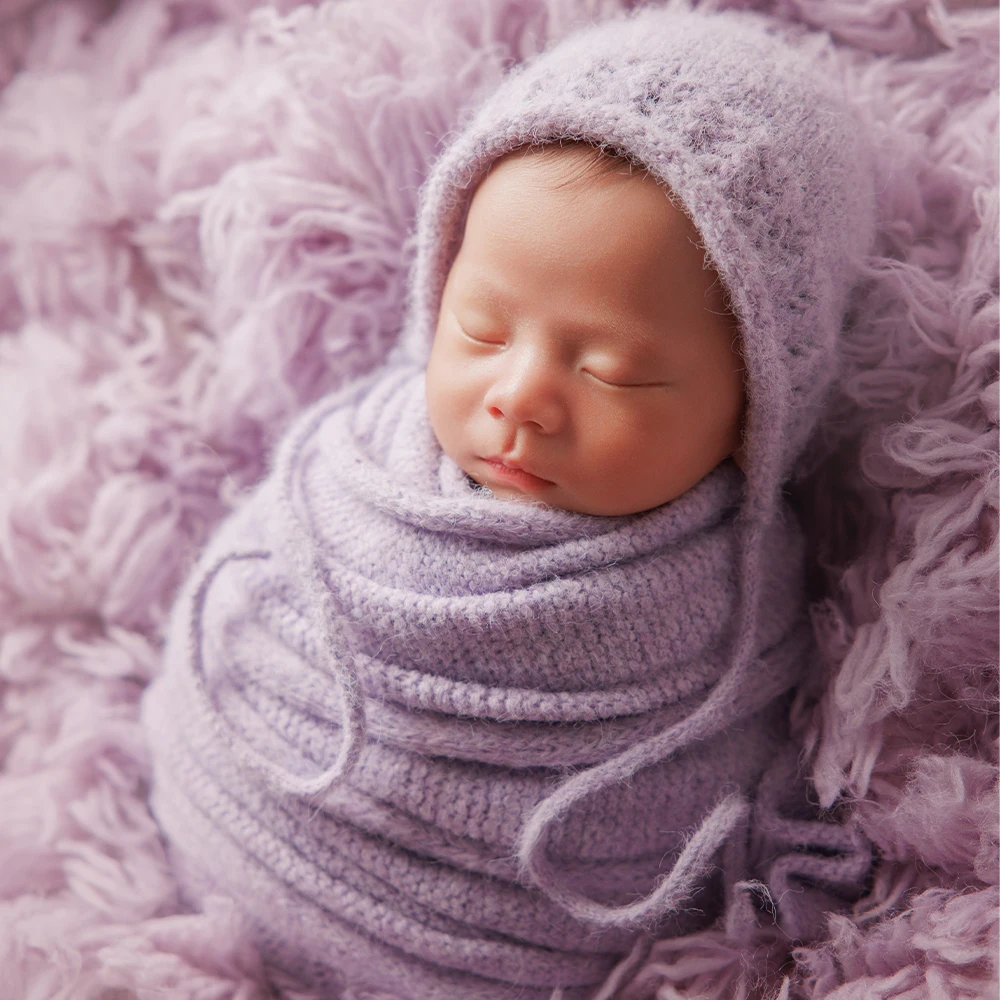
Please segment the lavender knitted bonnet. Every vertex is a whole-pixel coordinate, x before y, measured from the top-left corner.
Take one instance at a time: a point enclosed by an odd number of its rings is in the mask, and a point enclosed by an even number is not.
[[[426,362],[447,273],[460,245],[468,205],[481,178],[496,159],[520,147],[572,138],[628,155],[664,184],[693,220],[739,319],[749,395],[748,474],[756,505],[768,506],[812,433],[835,369],[834,353],[848,298],[874,234],[873,166],[862,128],[832,83],[821,79],[803,55],[774,37],[780,28],[755,14],[652,10],[618,23],[601,25],[575,35],[510,76],[439,159],[424,188],[418,234],[418,255],[411,284],[412,319],[401,347],[408,357]]]
[[[237,899],[266,958],[322,990],[354,983],[417,999],[587,996],[648,927],[680,934],[715,916],[708,884],[724,841],[743,842],[761,775],[786,744],[783,699],[806,664],[811,646],[802,593],[802,541],[779,493],[819,416],[848,297],[872,234],[872,178],[859,128],[837,95],[756,16],[656,10],[578,33],[509,77],[441,156],[424,190],[408,321],[388,368],[317,403],[291,428],[269,477],[215,536],[176,605],[162,673],[144,698],[143,715],[154,757],[153,805],[191,901],[221,890]],[[599,518],[483,497],[441,453],[427,420],[422,377],[444,283],[476,184],[495,159],[519,146],[580,139],[627,154],[661,180],[690,214],[729,293],[739,323],[748,376],[747,478],[726,462],[675,502],[629,518]],[[729,864],[728,884],[746,872]]]

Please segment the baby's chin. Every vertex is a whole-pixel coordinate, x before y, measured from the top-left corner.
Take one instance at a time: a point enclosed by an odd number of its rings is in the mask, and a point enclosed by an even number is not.
[[[631,499],[619,496],[583,496],[573,493],[564,487],[555,484],[543,491],[526,491],[492,482],[466,471],[467,481],[484,494],[499,500],[545,507],[593,517],[629,517],[649,512],[672,502],[685,492],[670,495],[664,499],[655,498]]]
[[[536,493],[528,492],[483,479],[466,471],[467,479],[477,490],[496,499],[525,504],[531,504],[562,509],[568,509],[557,502],[541,497]]]
[[[588,516],[622,516],[618,511],[607,513],[602,507],[606,506],[595,500],[589,501],[570,495],[567,491],[556,486],[544,491],[526,491],[486,481],[469,473],[465,474],[472,485],[484,494],[499,500],[560,510]]]
[[[638,515],[658,508],[675,500],[692,487],[675,490],[665,489],[661,491],[617,489],[614,482],[605,481],[602,487],[585,481],[576,483],[552,482],[514,470],[499,468],[494,470],[484,469],[482,460],[468,463],[459,463],[470,483],[494,498],[506,501],[538,505],[588,516],[607,517],[622,517]]]
[[[578,504],[575,498],[570,496],[556,484],[551,483],[544,487],[534,484],[529,488],[521,488],[474,474],[468,470],[464,470],[468,480],[475,489],[492,498],[507,502],[537,506],[577,513],[590,513]]]

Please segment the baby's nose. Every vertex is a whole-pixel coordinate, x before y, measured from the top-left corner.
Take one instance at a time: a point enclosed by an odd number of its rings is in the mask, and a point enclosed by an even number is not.
[[[554,365],[530,352],[514,356],[510,351],[501,372],[488,389],[484,401],[488,413],[495,418],[504,418],[514,424],[531,426],[540,432],[550,434],[559,432],[566,423],[566,408],[561,377]]]

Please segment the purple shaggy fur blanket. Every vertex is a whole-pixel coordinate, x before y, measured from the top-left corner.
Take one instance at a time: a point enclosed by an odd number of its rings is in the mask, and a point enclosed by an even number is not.
[[[178,587],[213,527],[266,470],[274,442],[291,419],[319,395],[378,364],[398,333],[417,189],[442,140],[506,69],[581,23],[620,16],[625,0],[356,0],[253,10],[252,0],[0,0],[0,761],[0,995],[6,1000],[262,1000],[282,990],[247,942],[231,903],[212,897],[202,913],[183,912],[147,802],[149,764],[136,712],[141,691],[157,671],[166,615]],[[997,996],[998,320],[997,9],[967,0],[717,0],[710,5],[752,7],[833,37],[855,98],[880,135],[879,234],[856,324],[844,348],[844,384],[792,494],[810,538],[813,622],[823,655],[793,709],[817,803],[860,823],[879,855],[868,894],[813,942],[790,942],[764,923],[736,938],[723,926],[656,944],[615,971],[600,996],[625,1000],[750,997],[937,1000]]]

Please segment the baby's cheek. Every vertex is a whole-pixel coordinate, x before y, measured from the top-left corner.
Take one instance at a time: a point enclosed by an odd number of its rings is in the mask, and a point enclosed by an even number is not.
[[[442,448],[453,458],[457,458],[467,436],[469,423],[474,411],[476,392],[468,366],[447,357],[436,357],[432,354],[427,373],[426,384],[427,405],[432,428]]]
[[[600,408],[592,408],[588,414],[587,432],[582,442],[583,459],[590,467],[592,474],[605,478],[629,480],[642,473],[642,464],[647,457],[650,426],[654,418],[627,399],[614,401]]]
[[[428,366],[425,382],[428,414],[432,428],[439,443],[446,452],[450,450],[451,431],[454,424],[452,409],[453,401],[448,390],[448,381],[446,368],[433,355]]]

